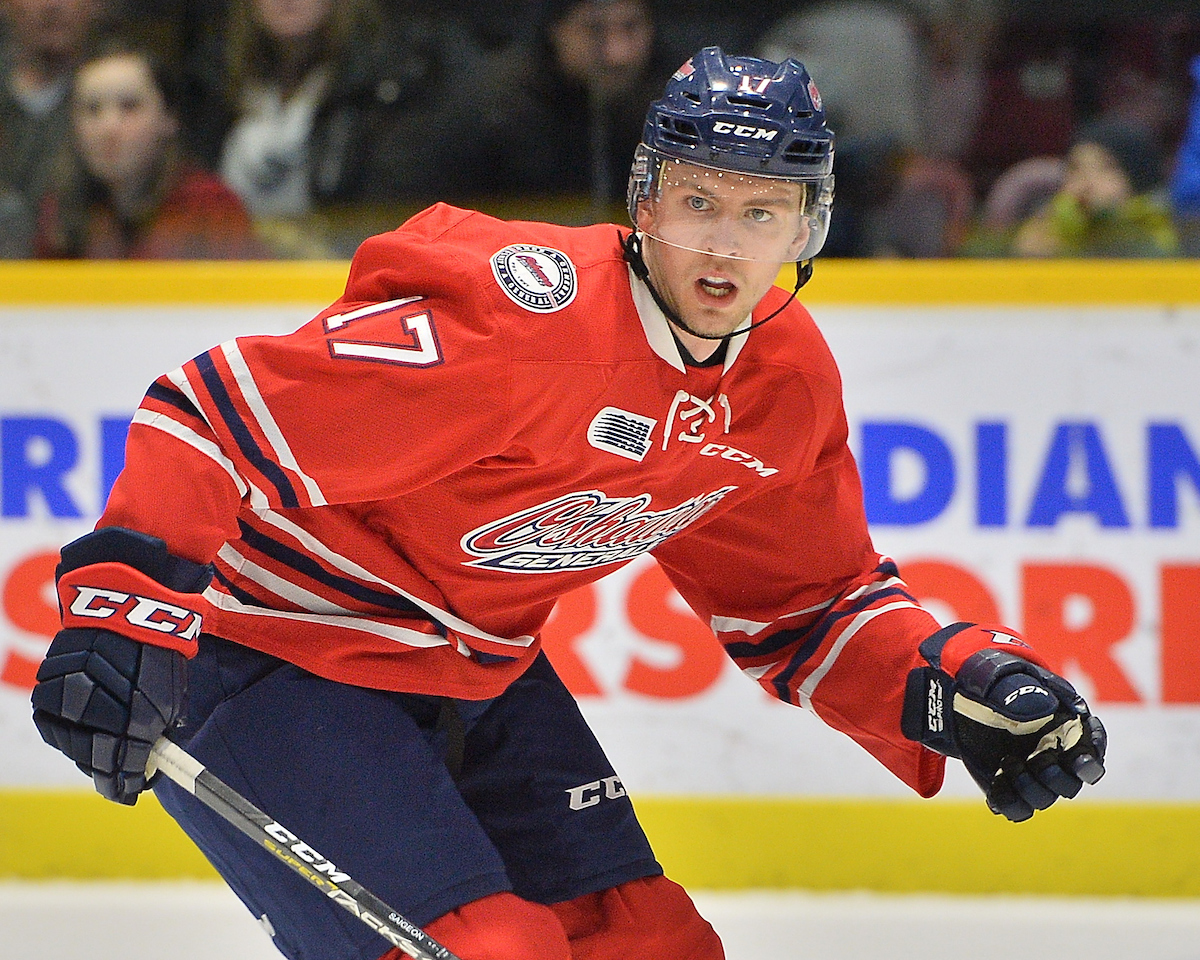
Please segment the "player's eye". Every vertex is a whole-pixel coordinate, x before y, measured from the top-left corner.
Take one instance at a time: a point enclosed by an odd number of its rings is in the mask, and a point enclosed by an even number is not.
[[[705,197],[698,195],[691,195],[686,198],[686,203],[690,209],[697,211],[703,211],[711,208],[711,202]]]
[[[764,223],[768,222],[773,218],[773,214],[769,211],[762,208],[752,208],[747,211],[748,218],[757,223]]]

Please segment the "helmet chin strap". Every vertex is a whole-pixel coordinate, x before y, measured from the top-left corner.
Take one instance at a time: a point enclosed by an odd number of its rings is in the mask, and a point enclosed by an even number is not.
[[[621,240],[624,258],[638,278],[645,284],[655,303],[670,322],[688,334],[700,339],[722,341],[734,335],[741,335],[761,326],[782,312],[795,298],[800,288],[811,278],[813,270],[812,260],[798,261],[796,265],[796,283],[787,301],[765,318],[746,327],[721,335],[706,334],[693,329],[666,303],[649,278],[649,271],[642,254],[642,235],[636,230]]]

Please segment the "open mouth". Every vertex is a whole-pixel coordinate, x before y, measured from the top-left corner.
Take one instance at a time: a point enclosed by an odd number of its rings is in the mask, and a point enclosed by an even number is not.
[[[731,296],[737,292],[737,285],[726,278],[705,276],[697,279],[697,285],[703,293],[714,298],[723,299]]]

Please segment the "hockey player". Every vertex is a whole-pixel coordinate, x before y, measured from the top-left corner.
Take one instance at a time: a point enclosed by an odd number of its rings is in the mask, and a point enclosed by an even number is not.
[[[35,723],[110,799],[131,804],[145,787],[149,745],[167,731],[216,774],[467,960],[718,960],[722,945],[681,888],[663,876],[616,776],[539,646],[539,633],[559,596],[649,552],[744,672],[781,700],[810,709],[858,742],[923,797],[939,790],[946,755],[961,758],[996,812],[1020,821],[1103,773],[1104,731],[1081,698],[1014,631],[963,622],[944,628],[912,598],[894,565],[871,547],[833,359],[805,308],[772,283],[784,263],[796,262],[799,287],[824,239],[832,201],[833,144],[816,87],[801,65],[730,57],[709,47],[682,66],[650,109],[628,189],[635,230],[505,222],[439,204],[358,250],[343,297],[292,335],[228,341],[151,384],[130,430],[126,464],[96,531],[64,547],[57,579],[65,626],[52,643],[33,695]],[[290,957],[372,960],[383,952],[374,935],[168,781],[157,780],[156,794]],[[599,803],[572,802],[589,783],[609,784]]]

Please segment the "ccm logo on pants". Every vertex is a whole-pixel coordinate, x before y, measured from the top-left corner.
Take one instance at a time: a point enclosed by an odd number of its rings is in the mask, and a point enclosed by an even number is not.
[[[597,805],[604,799],[618,799],[626,796],[626,792],[618,776],[611,776],[575,787],[569,788],[565,792],[570,796],[569,805],[571,810],[580,810]]]

